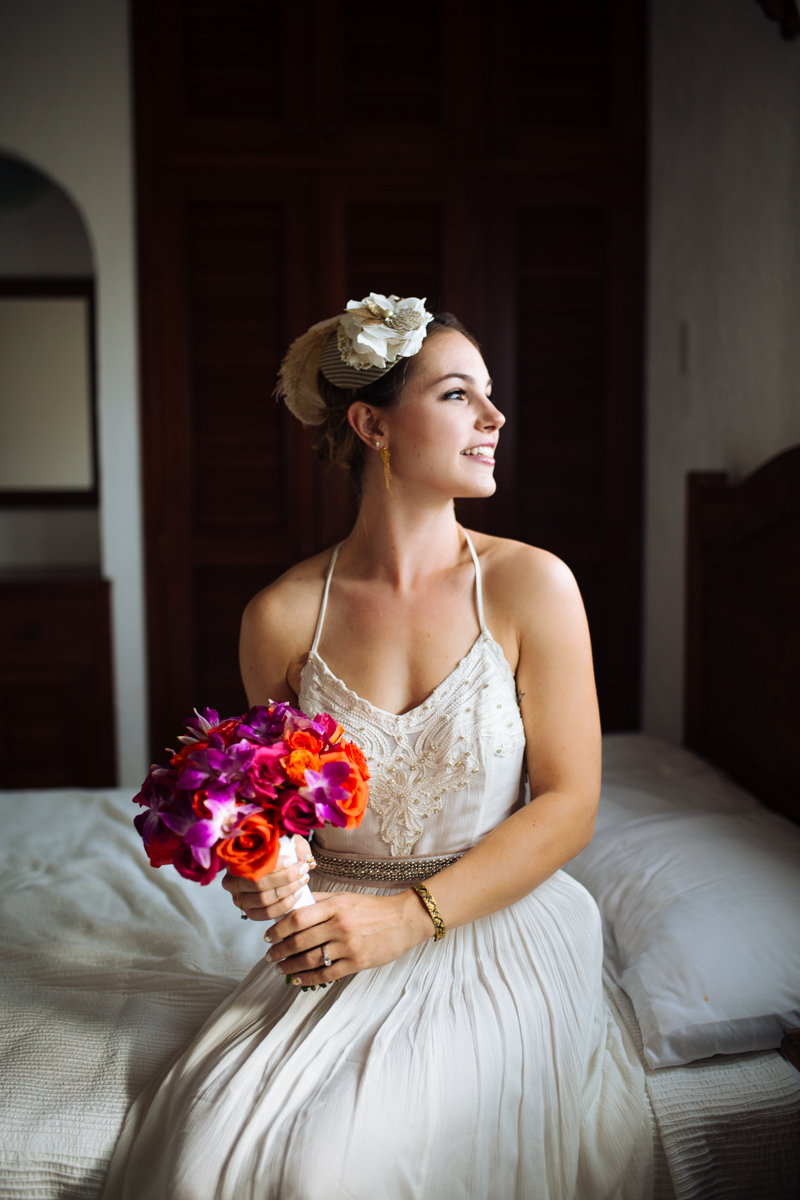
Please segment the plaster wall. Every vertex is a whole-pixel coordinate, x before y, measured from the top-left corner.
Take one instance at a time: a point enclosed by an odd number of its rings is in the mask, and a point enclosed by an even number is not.
[[[752,0],[651,0],[651,118],[649,268],[647,334],[645,584],[643,723],[648,732],[679,742],[682,731],[685,476],[687,471],[723,469],[738,479],[800,439],[800,40],[786,43]]]
[[[146,772],[145,655],[135,316],[134,233],[128,7],[124,0],[5,0],[0,5],[0,149],[25,160],[53,178],[71,197],[82,216],[91,239],[97,290],[97,326],[99,451],[101,475],[100,546],[102,570],[112,582],[115,687],[120,783],[138,784]],[[72,530],[74,543],[69,556],[72,562],[92,554],[92,530]],[[47,546],[37,548],[36,536],[51,538],[53,530],[31,513],[29,553],[41,559]],[[7,539],[24,532],[18,522],[3,531]]]

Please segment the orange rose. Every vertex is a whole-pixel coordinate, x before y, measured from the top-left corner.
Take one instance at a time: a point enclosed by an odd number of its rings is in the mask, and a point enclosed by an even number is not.
[[[320,767],[320,759],[318,755],[304,749],[293,750],[289,755],[281,759],[281,763],[289,779],[298,786],[305,786],[305,770],[310,769],[318,771]]]
[[[257,880],[274,870],[279,854],[279,835],[276,826],[259,813],[254,813],[246,819],[235,836],[221,843],[217,848],[217,854],[232,874],[248,879]]]
[[[350,742],[342,741],[341,746],[344,752],[359,772],[363,780],[367,781],[370,777],[367,761],[363,753],[356,743]]]
[[[322,747],[322,743],[319,737],[309,731],[301,730],[297,730],[284,736],[284,740],[291,749],[297,751],[304,750],[314,755],[318,755]]]
[[[350,753],[345,750],[338,750],[322,755],[322,764],[330,762],[345,762],[350,768],[350,774],[340,785],[349,792],[348,798],[336,802],[347,819],[346,829],[357,828],[360,824],[369,799],[369,791],[367,782],[368,772],[365,778],[359,765],[355,765]],[[350,747],[357,750],[366,770],[366,763],[360,751],[351,742]]]

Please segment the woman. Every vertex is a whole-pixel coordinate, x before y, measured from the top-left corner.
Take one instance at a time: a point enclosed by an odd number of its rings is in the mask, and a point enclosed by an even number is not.
[[[566,566],[544,550],[463,530],[454,517],[453,498],[491,496],[501,416],[478,345],[453,317],[426,314],[423,302],[372,295],[297,340],[282,368],[280,390],[296,416],[321,428],[321,447],[356,474],[362,499],[354,530],[341,546],[298,565],[250,602],[242,623],[241,666],[250,704],[287,699],[307,712],[330,711],[365,751],[372,772],[370,805],[359,830],[327,828],[318,835],[315,905],[291,911],[311,859],[303,843],[300,865],[284,865],[258,882],[229,878],[224,883],[248,918],[269,922],[267,957],[220,1008],[166,1076],[134,1105],[114,1159],[106,1196],[181,1200],[378,1200],[524,1200],[645,1196],[649,1188],[650,1142],[640,1065],[627,1036],[604,1005],[600,979],[602,948],[599,915],[588,893],[560,870],[591,838],[599,790],[600,736],[588,631],[578,589]]]

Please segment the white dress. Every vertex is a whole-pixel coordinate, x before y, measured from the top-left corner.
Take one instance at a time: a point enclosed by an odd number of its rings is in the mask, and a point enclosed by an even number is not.
[[[614,1021],[601,990],[602,939],[598,910],[586,890],[558,871],[524,900],[412,949],[397,960],[311,993],[287,985],[270,964],[261,962],[212,1016],[179,1060],[134,1103],[115,1152],[105,1192],[106,1200],[571,1200],[639,1200],[650,1195],[652,1139],[645,1107],[643,1071],[626,1031]],[[394,886],[348,881],[341,872],[406,868],[410,855],[422,878],[425,859],[467,850],[522,803],[524,736],[510,665],[484,625],[479,562],[470,542],[476,570],[476,602],[482,632],[466,656],[422,705],[398,717],[359,698],[331,673],[317,651],[336,554],[331,561],[314,642],[301,678],[300,705],[305,712],[330,711],[364,750],[371,768],[370,805],[359,830],[324,829],[316,843],[329,877],[314,872],[314,889],[391,894]]]

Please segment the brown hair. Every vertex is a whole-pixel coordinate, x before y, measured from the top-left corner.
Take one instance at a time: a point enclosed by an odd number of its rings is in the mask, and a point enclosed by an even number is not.
[[[319,392],[327,408],[327,417],[320,427],[320,436],[315,448],[318,458],[335,463],[352,474],[357,484],[361,474],[364,446],[348,421],[348,409],[354,402],[361,401],[374,408],[388,409],[396,404],[413,369],[416,355],[401,360],[381,378],[361,388],[343,389],[331,384],[320,371],[318,377]],[[479,342],[458,320],[452,313],[436,313],[428,326],[427,336],[449,329],[461,333],[480,351]]]

